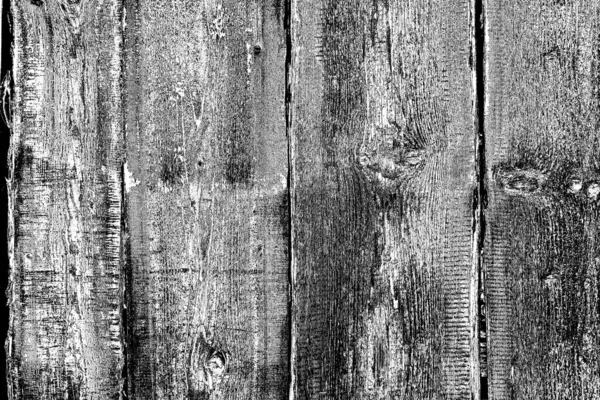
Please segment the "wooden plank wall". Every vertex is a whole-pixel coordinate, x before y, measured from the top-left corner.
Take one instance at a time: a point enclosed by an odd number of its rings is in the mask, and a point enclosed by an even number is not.
[[[473,191],[475,187],[475,151],[476,133],[472,111],[474,99],[470,64],[470,2],[336,1],[316,0],[291,2],[290,108],[288,118],[291,145],[292,247],[293,398],[306,399],[353,398],[468,398],[479,390],[472,385],[478,350],[471,347],[476,332],[473,323],[475,292],[470,291],[473,268]]]
[[[486,133],[487,187],[489,198],[486,241],[484,251],[488,313],[488,322],[490,399],[533,399],[600,398],[600,362],[598,250],[598,197],[600,178],[598,119],[598,55],[599,3],[594,1],[520,1],[488,0],[486,4],[487,44]]]
[[[9,247],[11,266],[9,287],[10,323],[7,350],[9,381],[7,391],[12,398],[39,399],[76,398],[119,399],[123,359],[120,311],[120,276],[121,162],[122,156],[120,70],[121,57],[120,26],[121,7],[118,1],[95,1],[81,4],[62,2],[13,2],[15,95],[11,160]]]
[[[135,399],[203,399],[211,393],[220,399],[280,399],[287,393],[289,384],[288,257],[289,227],[287,179],[287,143],[285,125],[285,40],[282,11],[265,1],[176,1],[134,0],[125,2],[125,79],[126,149],[125,181],[127,252],[125,267],[127,292],[128,394]]]
[[[8,170],[9,328],[6,342],[8,397],[18,399],[600,399],[598,198],[600,191],[598,64],[600,5],[597,1],[501,0],[12,0],[14,85]]]

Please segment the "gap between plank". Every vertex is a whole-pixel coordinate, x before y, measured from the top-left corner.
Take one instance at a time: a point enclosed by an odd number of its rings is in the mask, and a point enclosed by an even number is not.
[[[486,315],[485,271],[483,258],[486,230],[486,217],[485,212],[487,205],[487,194],[485,182],[486,176],[485,137],[485,85],[486,81],[485,70],[485,47],[486,35],[484,0],[474,0],[474,24],[473,37],[475,65],[474,71],[475,77],[475,101],[476,147],[476,168],[477,186],[474,201],[474,218],[476,226],[474,231],[476,235],[474,261],[477,267],[476,274],[477,287],[476,291],[477,295],[475,307],[475,314],[477,330],[475,341],[477,348],[477,369],[479,382],[473,382],[478,391],[479,400],[488,400],[487,326]]]
[[[288,309],[289,327],[289,400],[294,400],[296,379],[294,370],[296,354],[295,315],[294,309],[295,277],[296,271],[294,247],[295,237],[293,217],[295,202],[293,191],[293,186],[295,185],[294,168],[294,147],[292,129],[292,88],[291,84],[292,76],[292,33],[291,20],[292,0],[285,0],[284,7],[284,26],[286,45],[285,70],[285,108],[286,133],[288,148],[288,170],[287,185],[288,205],[288,239],[289,287]]]

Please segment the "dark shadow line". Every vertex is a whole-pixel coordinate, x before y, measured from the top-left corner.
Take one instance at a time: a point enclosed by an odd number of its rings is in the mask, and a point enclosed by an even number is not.
[[[11,116],[6,114],[6,119],[0,118],[1,143],[0,148],[1,169],[0,196],[1,206],[0,229],[1,233],[0,240],[2,250],[0,252],[0,264],[5,266],[1,275],[0,282],[1,294],[0,301],[2,305],[1,328],[1,333],[3,348],[0,365],[1,385],[0,398],[4,399],[8,398],[8,383],[7,368],[8,356],[6,352],[10,318],[7,293],[10,273],[9,266],[8,241],[8,225],[9,207],[7,182],[9,171],[9,149],[11,132],[10,123]],[[11,0],[2,0],[1,7],[1,35],[2,39],[1,48],[1,68],[0,75],[3,85],[0,89],[2,113],[6,110],[10,115],[10,100],[3,96],[13,94],[13,81],[4,79],[10,76],[13,67],[12,52],[13,42]],[[6,81],[7,86],[3,87]],[[9,101],[6,105],[5,100]]]
[[[485,213],[487,206],[486,176],[485,137],[485,86],[486,82],[485,69],[486,58],[485,49],[485,18],[484,0],[474,0],[475,25],[474,29],[476,88],[477,145],[476,150],[477,185],[476,202],[479,225],[477,241],[478,251],[478,290],[477,307],[479,350],[479,355],[478,359],[480,372],[480,400],[487,400],[489,396],[488,383],[488,375],[487,328],[486,318],[487,312],[485,286],[485,268],[483,259],[486,231],[486,217]]]
[[[283,22],[284,26],[286,46],[285,67],[285,113],[286,133],[288,149],[287,199],[288,215],[288,283],[289,289],[288,296],[288,328],[289,332],[288,343],[288,349],[289,353],[288,358],[288,381],[289,393],[288,398],[291,400],[294,398],[294,389],[295,382],[294,369],[295,355],[294,326],[293,309],[294,289],[293,240],[293,203],[292,185],[296,183],[293,180],[293,158],[292,117],[292,110],[291,106],[292,98],[292,91],[290,78],[292,71],[292,43],[291,20],[291,12],[292,0],[285,0]]]

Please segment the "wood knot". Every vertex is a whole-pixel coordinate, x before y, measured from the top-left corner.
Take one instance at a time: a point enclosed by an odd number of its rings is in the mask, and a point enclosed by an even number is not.
[[[399,186],[413,178],[424,168],[427,155],[424,151],[414,150],[395,155],[378,152],[364,152],[358,155],[356,161],[359,168],[371,182],[375,183],[379,188],[387,190]]]
[[[511,171],[500,171],[497,176],[499,182],[502,187],[507,190],[517,191],[531,193],[540,189],[544,184],[547,178],[543,172],[531,170],[520,170],[516,169]]]
[[[193,350],[190,361],[190,386],[195,392],[204,393],[210,393],[217,389],[220,383],[224,377],[227,370],[230,357],[230,353],[226,350],[215,348],[202,337],[197,339],[193,346]]]
[[[533,169],[523,169],[506,166],[500,166],[495,169],[493,174],[496,184],[501,188],[505,190],[507,194],[522,196],[526,196],[536,194],[542,194],[547,187],[548,175],[546,171],[544,171]]]
[[[597,199],[600,194],[600,184],[593,179],[588,178],[584,179],[579,176],[572,176],[566,188],[567,192],[572,195],[577,195],[581,197],[587,196],[587,198],[593,201],[597,200]]]
[[[215,350],[213,349],[210,354],[208,359],[205,364],[205,369],[207,373],[213,380],[220,379],[224,373],[226,369],[227,363],[229,356],[226,352],[219,350]]]
[[[211,392],[217,388],[225,375],[229,358],[229,354],[221,350],[211,349],[203,363],[201,371],[198,371],[201,376],[201,380],[205,388],[205,391]]]
[[[583,182],[581,179],[577,177],[573,177],[566,191],[572,194],[576,194],[580,192],[583,186]]]
[[[599,184],[594,182],[595,183],[591,183],[588,187],[587,192],[588,197],[593,200],[596,200],[598,196],[600,193],[600,186]]]

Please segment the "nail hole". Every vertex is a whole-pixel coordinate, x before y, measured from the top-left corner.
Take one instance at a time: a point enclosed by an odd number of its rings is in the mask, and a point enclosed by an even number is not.
[[[254,55],[256,56],[260,55],[262,51],[262,47],[258,44],[254,46]]]

